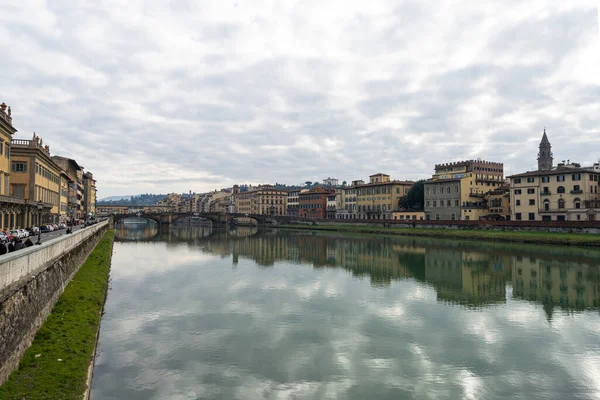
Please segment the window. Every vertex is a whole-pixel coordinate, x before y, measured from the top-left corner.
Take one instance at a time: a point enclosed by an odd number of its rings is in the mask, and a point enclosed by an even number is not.
[[[558,208],[560,209],[564,209],[565,207],[565,200],[563,199],[559,199],[558,202]]]
[[[447,187],[447,194],[450,194],[451,192],[451,187]]]
[[[455,202],[455,207],[459,207],[460,204],[458,199],[456,199]]]
[[[426,202],[426,207],[430,207],[430,202],[428,199]]]
[[[433,202],[433,207],[436,207],[437,206],[437,202],[435,199]]]
[[[565,188],[563,186],[559,186],[557,189],[557,193],[565,193]]]
[[[519,178],[515,178],[514,181],[515,184],[519,184],[521,183],[521,179]]]
[[[576,209],[580,209],[581,207],[581,200],[579,198],[575,198],[577,199],[574,199],[574,205]]]
[[[2,155],[3,151],[3,147],[4,143],[0,141],[0,155]]]
[[[527,188],[527,193],[530,194],[535,194],[535,189],[533,188],[529,188],[528,190]]]
[[[521,203],[519,199],[516,200],[516,205],[519,206],[521,205]]]
[[[25,162],[13,162],[12,165],[12,171],[15,172],[27,172],[27,163]]]
[[[565,180],[565,175],[557,175],[557,182],[564,182]]]
[[[527,180],[528,183],[533,183],[535,180],[535,178],[533,177],[528,177]]]
[[[581,190],[580,186],[578,185],[574,185],[573,190],[573,192],[580,192]]]
[[[515,219],[517,220],[521,220],[522,218],[522,217],[521,213],[516,213],[515,215]]]
[[[550,177],[548,176],[543,176],[542,178],[542,182],[545,183],[549,183],[550,179]]]
[[[451,200],[447,200],[447,206],[450,207],[451,207]]]
[[[557,217],[557,221],[565,221],[565,216],[563,215],[558,215]]]
[[[514,192],[515,195],[520,195],[521,193],[521,189],[515,189]]]
[[[529,199],[529,205],[531,206],[535,205],[535,199]]]
[[[528,218],[530,221],[535,220],[535,213],[529,213],[528,216]]]
[[[572,180],[575,181],[580,181],[581,179],[581,174],[573,174],[572,176]]]
[[[455,193],[458,193],[459,191],[459,187],[457,184],[455,187]]]

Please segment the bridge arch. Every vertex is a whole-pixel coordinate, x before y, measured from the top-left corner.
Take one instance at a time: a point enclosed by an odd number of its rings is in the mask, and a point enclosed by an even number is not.
[[[161,221],[157,218],[151,215],[141,214],[143,215],[129,214],[119,214],[113,216],[113,223],[116,223],[124,220],[130,218],[140,218],[145,219],[151,221],[153,221],[159,225],[161,224]]]

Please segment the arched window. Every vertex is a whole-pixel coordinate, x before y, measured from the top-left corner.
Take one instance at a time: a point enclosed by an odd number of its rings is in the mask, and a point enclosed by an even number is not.
[[[558,202],[558,208],[560,209],[564,209],[565,207],[565,203],[564,199],[559,199]]]
[[[565,193],[565,188],[563,186],[559,186],[557,189],[557,193]]]
[[[545,211],[549,211],[550,209],[550,201],[547,199],[545,199],[544,202],[544,209]]]
[[[574,205],[575,209],[580,209],[581,207],[581,200],[579,198],[575,198],[574,201]]]

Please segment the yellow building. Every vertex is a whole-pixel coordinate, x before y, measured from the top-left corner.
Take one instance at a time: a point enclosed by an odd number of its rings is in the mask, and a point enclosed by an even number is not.
[[[58,223],[60,206],[61,168],[51,159],[49,146],[43,146],[43,140],[34,134],[32,140],[13,139],[11,143],[11,172],[10,192],[13,197],[23,199],[29,204],[41,205],[42,209],[40,213],[34,212],[33,217],[30,221],[26,214],[22,225],[27,226],[31,224],[52,223]]]
[[[597,221],[600,216],[600,195],[597,190],[600,183],[600,162],[590,167],[582,167],[578,163],[565,162],[559,163],[557,167],[553,167],[551,147],[545,131],[544,132],[538,156],[538,170],[514,175],[510,177],[511,203],[511,216],[513,220],[546,221]]]
[[[260,185],[255,188],[251,188],[247,191],[235,194],[234,198],[236,211],[241,214],[254,214],[280,216],[287,216],[287,205],[288,191],[284,190],[276,189],[271,185]]]
[[[83,174],[83,166],[81,166],[73,159],[60,156],[52,156],[52,160],[63,170],[65,171],[70,179],[69,184],[68,207],[68,219],[71,220],[79,219],[83,217],[83,180],[82,182]]]
[[[129,214],[129,206],[123,205],[98,205],[97,208],[97,215],[101,217],[104,217],[112,215]]]
[[[96,204],[97,196],[96,181],[93,177],[93,174],[90,172],[85,172],[83,175],[84,197],[84,214],[86,218],[90,216],[95,216],[96,212]]]
[[[392,219],[392,213],[399,210],[399,199],[408,193],[414,182],[410,181],[404,181],[390,180],[390,175],[379,173],[370,176],[370,183],[356,186],[357,195],[356,200],[358,215],[358,219]]]
[[[424,220],[425,218],[425,212],[422,210],[400,210],[392,212],[392,219],[397,220],[403,221]]]
[[[69,188],[73,182],[69,176],[66,171],[61,169],[60,180],[60,198],[59,221],[62,223],[66,223],[69,218]]]

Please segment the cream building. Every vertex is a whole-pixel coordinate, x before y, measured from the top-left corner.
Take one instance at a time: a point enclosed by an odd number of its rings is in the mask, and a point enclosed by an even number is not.
[[[553,168],[551,148],[545,130],[544,132],[538,157],[538,170],[514,175],[510,177],[511,205],[511,219],[516,220],[543,221],[597,221],[600,216],[600,195],[597,190],[600,183],[600,162],[590,167],[581,167],[579,163],[563,162]]]
[[[357,195],[357,210],[359,219],[392,219],[392,212],[399,210],[399,199],[408,193],[414,182],[410,181],[404,181],[390,180],[390,175],[379,173],[370,176],[370,182],[356,187]]]

